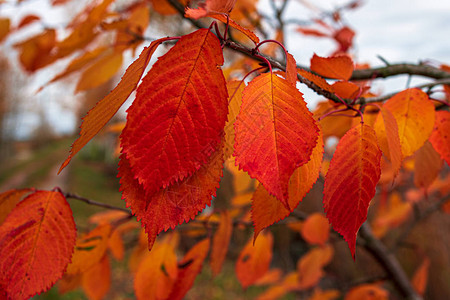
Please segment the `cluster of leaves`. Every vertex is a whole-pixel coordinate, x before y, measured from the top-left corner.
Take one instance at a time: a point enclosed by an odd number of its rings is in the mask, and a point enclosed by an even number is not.
[[[211,248],[210,263],[214,274],[219,273],[226,255],[234,224],[252,222],[255,233],[241,252],[236,264],[237,277],[243,287],[258,284],[273,284],[260,299],[273,299],[291,291],[313,290],[310,299],[335,299],[340,292],[316,288],[334,254],[329,238],[329,224],[347,241],[351,254],[355,257],[357,233],[367,217],[368,208],[377,188],[387,190],[401,175],[402,168],[413,156],[416,186],[424,190],[441,189],[432,185],[445,163],[450,164],[450,112],[443,109],[448,102],[433,102],[428,94],[417,88],[408,88],[382,102],[370,90],[370,81],[351,80],[356,68],[368,67],[356,65],[347,53],[352,44],[353,32],[347,25],[336,30],[322,21],[316,22],[328,32],[300,27],[300,33],[335,39],[339,47],[331,57],[312,56],[310,69],[298,68],[295,60],[278,40],[259,41],[253,24],[239,25],[242,13],[251,14],[256,3],[208,0],[195,8],[186,8],[186,17],[193,19],[208,17],[216,19],[210,26],[179,37],[170,37],[153,40],[127,69],[118,85],[87,114],[83,121],[80,133],[60,171],[66,167],[74,156],[105,126],[134,91],[137,95],[127,112],[127,120],[120,137],[120,154],[119,173],[122,197],[144,229],[130,259],[130,270],[135,276],[134,286],[137,299],[182,299],[191,286]],[[78,238],[70,207],[62,190],[38,191],[26,189],[9,191],[1,195],[2,223],[0,230],[0,295],[7,299],[24,299],[46,290],[65,274],[59,286],[63,292],[81,285],[91,299],[101,299],[108,290],[110,268],[107,248],[115,259],[122,260],[124,253],[121,235],[137,227],[126,212],[93,216],[92,221],[99,226]],[[92,44],[100,35],[114,32],[114,47],[101,46],[85,52],[71,61],[66,70],[54,77],[51,83],[83,68],[76,90],[80,91],[96,87],[112,78],[120,68],[124,50],[136,50],[149,23],[150,8],[162,14],[176,14],[176,10],[166,1],[137,1],[118,14],[108,10],[113,0],[105,0],[89,5],[68,26],[72,33],[59,41],[53,28],[16,45],[20,52],[20,60],[25,70],[33,72]],[[296,271],[282,276],[280,270],[270,270],[273,236],[265,228],[290,216],[321,175],[324,179],[323,205],[326,216],[315,214],[308,217],[299,230],[304,240],[315,247],[299,259]],[[160,233],[192,220],[211,203],[222,177],[224,162],[235,175],[256,179],[257,185],[253,193],[243,189],[240,204],[207,217],[201,216],[195,220],[203,224],[219,224],[215,233],[200,241],[178,261],[176,251],[178,239],[176,231],[156,239]],[[412,207],[397,197],[378,210],[376,235],[380,236],[406,219]],[[224,47],[248,52],[250,71],[241,81],[227,79],[222,72]],[[328,101],[321,102],[312,114],[296,85],[298,80],[324,95],[332,95]],[[382,300],[389,295],[377,285],[363,285],[347,293],[346,299],[358,299],[367,293],[377,294]],[[155,62],[144,77],[144,72],[159,45],[175,39],[177,43]],[[274,53],[273,44],[283,50],[285,60],[282,64],[265,55]],[[11,31],[9,20],[1,19],[0,40]],[[331,153],[326,141],[331,135],[339,138],[335,151]],[[26,16],[17,29],[39,20],[37,16]],[[229,27],[236,29],[238,44],[229,37]],[[425,266],[418,276],[416,287],[423,284]],[[243,60],[233,63],[230,69],[242,69]],[[251,215],[244,207],[251,204]],[[94,278],[103,278],[100,285]],[[254,44],[249,49],[244,43]]]

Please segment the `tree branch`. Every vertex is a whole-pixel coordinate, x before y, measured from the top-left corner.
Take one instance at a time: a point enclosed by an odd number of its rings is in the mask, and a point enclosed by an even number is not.
[[[378,78],[385,78],[400,75],[418,75],[436,79],[450,78],[450,73],[435,67],[423,64],[417,64],[401,63],[399,64],[393,64],[383,67],[374,68],[368,69],[355,70],[351,76],[350,80],[362,80]]]
[[[390,253],[384,244],[378,239],[374,236],[370,227],[366,222],[361,227],[359,231],[359,236],[366,241],[365,247],[374,257],[387,272],[394,283],[398,290],[405,299],[412,300],[421,300],[422,298],[414,289],[398,260],[397,259],[394,254]]]

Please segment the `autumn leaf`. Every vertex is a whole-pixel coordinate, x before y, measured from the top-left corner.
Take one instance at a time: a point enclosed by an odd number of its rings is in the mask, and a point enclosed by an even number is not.
[[[270,73],[265,73],[252,80],[244,90],[243,102],[235,124],[235,131],[236,137],[234,154],[236,158],[236,163],[253,178],[257,179],[263,184],[265,188],[288,208],[288,186],[289,180],[294,170],[309,161],[313,149],[317,143],[318,127],[307,107],[300,92],[286,80]]]
[[[240,253],[240,254],[236,263],[236,274],[240,283],[244,289],[253,284],[266,274],[269,268],[272,257],[272,252],[273,238],[271,232],[266,232],[268,233],[260,235],[258,239],[253,244],[253,239],[250,239]]]
[[[14,47],[19,49],[20,53],[19,58],[22,65],[24,69],[28,72],[34,72],[39,69],[44,67],[54,62],[56,58],[51,55],[51,52],[54,48],[56,44],[56,31],[53,29],[47,29],[45,31],[22,42],[15,44]]]
[[[149,252],[139,265],[134,282],[134,288],[137,300],[167,299],[171,292],[178,275],[177,260],[174,247],[172,244],[168,243],[156,244],[154,251]]]
[[[108,242],[111,231],[111,226],[108,224],[104,224],[99,226],[87,233],[82,235],[77,238],[76,245],[74,253],[72,257],[72,262],[68,266],[67,270],[67,274],[71,275],[75,275],[86,271],[98,263],[103,257],[105,253],[108,246]]]
[[[201,272],[203,263],[208,253],[210,245],[210,239],[204,239],[191,248],[187,254],[184,257],[178,264],[178,276],[171,293],[168,299],[174,300],[179,299],[179,300],[183,299],[186,294],[191,288],[194,283],[196,276]]]
[[[349,80],[353,72],[354,67],[353,62],[351,58],[345,55],[328,57],[321,57],[314,54],[311,60],[311,70],[325,77],[344,80]]]
[[[420,90],[415,88],[402,91],[391,98],[383,105],[383,108],[388,109],[393,115],[397,122],[403,158],[410,156],[421,147],[430,136],[432,132],[435,120],[435,111],[434,106],[429,99],[427,94]]]
[[[137,91],[136,99],[128,110],[127,124],[121,135],[121,144],[123,153],[129,161],[134,176],[148,193],[153,193],[191,175],[204,164],[220,142],[222,133],[227,117],[228,97],[225,80],[221,70],[218,66],[223,64],[222,50],[219,41],[215,35],[205,28],[182,37],[174,47],[157,61],[143,80]]]
[[[75,245],[76,229],[71,209],[65,198],[60,192],[46,191],[37,191],[27,197],[16,206],[0,227],[0,290],[6,292],[7,299],[27,299],[50,288],[57,280],[61,278],[69,262]]]
[[[157,236],[162,230],[167,230],[192,219],[210,203],[222,175],[223,157],[222,147],[220,145],[217,151],[214,152],[207,163],[191,176],[184,179],[183,181],[177,182],[153,194],[149,194],[133,175],[128,160],[122,156],[119,165],[119,174],[122,194],[122,198],[126,200],[127,206],[130,207],[133,213],[142,224],[148,234],[148,246],[150,250]]]
[[[401,163],[403,159],[398,127],[397,122],[395,118],[388,108],[382,107],[378,115],[374,125],[374,130],[375,130],[380,148],[386,157],[391,161],[394,177],[397,175],[401,167]]]
[[[286,80],[294,86],[296,85],[297,79],[297,67],[295,58],[290,54],[291,53],[286,52]]]
[[[300,258],[297,263],[298,281],[297,288],[303,290],[316,286],[325,273],[323,267],[330,263],[334,255],[334,250],[330,245],[326,245],[322,247],[317,247],[312,249]]]
[[[128,68],[118,85],[105,97],[97,103],[95,107],[91,109],[83,119],[83,122],[81,126],[80,136],[73,144],[68,158],[64,161],[59,170],[58,174],[67,166],[72,158],[99,132],[116,113],[122,105],[136,88],[148,63],[152,55],[156,50],[157,46],[165,40],[163,39],[152,42],[150,46],[144,49],[140,55]]]
[[[345,296],[344,300],[356,300],[367,299],[384,300],[388,300],[389,298],[389,293],[378,285],[379,284],[362,284],[357,286],[350,289]]]
[[[75,92],[83,91],[97,87],[111,79],[119,70],[122,65],[123,57],[121,52],[114,51],[110,54],[102,57],[90,66],[85,70],[83,72],[77,84]]]
[[[412,284],[417,293],[421,294],[419,295],[424,295],[427,285],[429,277],[430,261],[429,257],[425,257],[425,258],[414,274],[412,280]]]
[[[318,179],[322,161],[323,153],[323,143],[322,134],[320,130],[316,146],[313,150],[310,161],[304,165],[296,169],[290,179],[289,186],[289,201],[290,211],[279,201],[275,197],[271,196],[263,186],[259,185],[252,198],[252,218],[254,225],[255,232],[254,236],[255,240],[260,231],[278,221],[288,216],[296,207],[313,186]]]
[[[185,15],[190,18],[197,19],[208,16],[210,14],[216,13],[220,13],[229,14],[233,8],[237,0],[205,0],[198,4],[198,8],[194,9],[190,8],[186,8],[186,12]]]
[[[328,219],[334,229],[342,235],[347,242],[353,257],[355,257],[356,239],[357,232],[367,217],[367,211],[369,204],[375,193],[375,189],[380,177],[381,171],[380,166],[381,152],[377,144],[375,132],[372,128],[364,124],[360,124],[347,132],[341,139],[338,144],[325,179],[323,204]]]
[[[32,23],[40,20],[40,17],[36,15],[31,14],[22,18],[17,27],[17,29],[20,29],[26,26],[27,26]],[[1,36],[1,33],[0,35]],[[0,39],[1,41],[1,38]]]
[[[414,170],[414,183],[418,188],[422,188],[426,191],[428,188],[438,176],[443,164],[440,155],[435,150],[430,142],[426,141],[422,147],[414,153]]]
[[[103,47],[99,47],[91,51],[88,51],[78,57],[74,58],[66,68],[64,71],[58,74],[49,81],[46,85],[61,79],[81,69],[95,60],[100,56],[107,50]]]
[[[345,116],[332,114],[324,118],[319,121],[323,132],[324,139],[330,136],[342,137],[352,126],[352,118]],[[341,109],[345,107],[344,105],[335,103],[330,101],[324,102],[319,102],[314,112],[314,117],[317,121],[324,115],[332,111],[337,109]]]
[[[412,211],[412,207],[410,202],[403,201],[401,195],[397,192],[392,192],[389,196],[387,203],[379,203],[375,217],[372,223],[373,232],[376,237],[381,238],[390,230],[401,225],[408,218]]]
[[[333,87],[323,78],[319,76],[307,71],[303,69],[298,69],[297,72],[303,77],[316,85],[320,88],[324,90],[329,92],[334,93]]]
[[[228,18],[224,15],[222,14],[213,13],[209,13],[208,16],[209,17],[213,18],[220,21],[237,30],[242,33],[255,43],[255,45],[259,44],[260,40],[257,35],[250,30],[246,28],[243,27],[231,18],[226,19]]]
[[[216,276],[221,270],[223,264],[225,260],[232,233],[233,227],[232,219],[228,211],[225,211],[220,214],[220,223],[218,228],[213,238],[211,255],[210,260],[210,264],[213,275]]]
[[[110,288],[111,282],[111,269],[109,259],[107,255],[104,255],[100,261],[82,274],[81,284],[84,291],[90,300],[101,300],[106,295]]]
[[[434,148],[440,155],[442,159],[446,161],[449,166],[450,164],[450,133],[449,135],[450,129],[450,111],[436,111],[436,119],[433,131],[429,139],[432,144]]]
[[[9,34],[10,30],[10,22],[9,18],[0,18],[0,42]]]
[[[0,196],[0,225],[3,223],[7,216],[14,208],[25,195],[31,191],[30,189],[14,189],[1,193]]]
[[[329,225],[328,221],[323,214],[319,213],[310,214],[303,224],[301,231],[302,236],[307,243],[312,244],[317,244],[323,246],[327,241],[329,237],[330,231]]]

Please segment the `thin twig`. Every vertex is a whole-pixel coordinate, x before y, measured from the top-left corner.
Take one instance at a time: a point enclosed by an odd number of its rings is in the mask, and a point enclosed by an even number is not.
[[[89,199],[73,193],[64,192],[60,192],[67,198],[69,198],[81,201],[87,203],[87,204],[96,206],[109,209],[122,211],[127,213],[130,215],[132,215],[131,211],[128,209],[111,205],[106,203],[99,202]]]

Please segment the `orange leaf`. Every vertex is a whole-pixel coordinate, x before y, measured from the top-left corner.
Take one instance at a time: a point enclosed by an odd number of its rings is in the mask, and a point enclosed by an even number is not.
[[[25,41],[14,45],[15,47],[20,49],[20,54],[19,58],[21,63],[25,70],[29,72],[33,72],[55,61],[55,57],[51,56],[50,52],[54,49],[56,42],[56,31],[53,29],[47,29],[42,33],[32,37]]]
[[[47,84],[54,82],[63,78],[74,72],[79,70],[96,59],[102,54],[103,54],[106,49],[106,48],[101,47],[94,50],[86,52],[82,55],[72,60],[70,64],[67,67],[62,73],[60,73],[51,79]]]
[[[434,148],[447,163],[450,167],[450,133],[449,135],[450,129],[450,111],[436,111],[436,119],[433,131],[429,139],[432,144]]]
[[[149,250],[151,248],[157,236],[161,231],[173,228],[177,225],[191,220],[210,203],[222,175],[223,159],[222,146],[209,158],[209,162],[202,166],[197,172],[181,181],[173,184],[153,194],[147,193],[137,179],[134,179],[128,161],[122,156],[119,166],[119,174],[121,186],[122,196],[126,201],[128,206],[141,222],[148,234]]]
[[[386,290],[382,289],[379,285],[375,284],[363,284],[358,286],[351,289],[350,290],[345,296],[344,300],[388,300],[389,298],[389,294]]]
[[[227,85],[228,95],[229,93],[228,106],[228,120],[225,126],[225,151],[224,149],[226,159],[230,157],[234,148],[235,135],[234,124],[242,103],[242,93],[245,87],[245,83],[238,81],[230,81]]]
[[[25,195],[30,192],[30,189],[20,189],[18,190],[14,189],[1,193],[0,196],[0,225],[3,223],[7,216],[14,208]]]
[[[325,77],[344,80],[349,80],[353,72],[354,67],[352,59],[346,55],[329,57],[321,57],[314,54],[311,60],[311,70]]]
[[[220,142],[227,115],[227,93],[225,80],[221,70],[218,66],[223,64],[222,50],[218,39],[213,33],[206,29],[200,29],[188,35],[183,36],[172,49],[159,59],[145,77],[137,90],[136,99],[128,110],[127,124],[121,135],[121,141],[122,151],[130,163],[134,177],[142,184],[147,193],[151,194],[191,175],[204,164]]]
[[[75,243],[76,229],[71,210],[65,198],[60,192],[44,191],[38,191],[28,196],[15,207],[0,227],[0,289],[6,293],[7,299],[27,299],[50,288],[57,280],[61,278],[70,260]]]
[[[318,288],[315,288],[313,295],[307,300],[332,300],[336,299],[340,296],[340,292],[337,290],[329,290],[323,291]]]
[[[134,288],[137,300],[167,299],[171,292],[178,275],[177,260],[174,247],[171,243],[163,243],[161,244],[157,244],[153,250],[147,254],[145,258],[141,262],[137,271],[134,282]]]
[[[373,221],[373,226],[372,226],[374,235],[379,238],[383,237],[389,229],[392,229],[402,224],[407,219],[411,212],[412,208],[411,203],[403,201],[399,193],[395,191],[390,194],[387,204],[381,203],[378,206],[375,219]]]
[[[232,19],[228,17],[228,22],[229,26],[237,30],[245,35],[257,45],[260,41],[258,37],[253,32],[248,29],[243,27]],[[227,23],[227,18],[223,14],[219,14],[211,13],[207,16],[216,19],[224,23]]]
[[[118,71],[122,65],[122,60],[123,60],[121,52],[114,51],[112,54],[106,55],[102,57],[86,69],[81,76],[77,84],[75,92],[83,91],[97,87],[105,83],[113,77]]]
[[[80,136],[73,144],[69,156],[63,163],[60,168],[58,173],[68,165],[73,156],[81,150],[106,124],[111,119],[134,90],[138,84],[145,69],[152,55],[155,51],[157,47],[163,40],[163,39],[152,42],[150,46],[144,49],[140,55],[128,68],[118,85],[105,97],[97,103],[95,107],[90,110],[84,118],[81,127]]]
[[[330,230],[328,221],[323,214],[319,213],[315,213],[308,216],[308,217],[303,224],[301,231],[302,237],[310,244],[318,244],[323,246],[328,239],[329,238]]]
[[[370,127],[361,123],[347,132],[341,139],[338,144],[325,179],[323,204],[327,217],[335,230],[341,234],[347,242],[353,257],[355,257],[356,237],[358,231],[360,227],[367,218],[367,211],[369,204],[375,193],[376,186],[380,178],[381,170],[380,166],[381,152],[378,146],[374,130]]]
[[[80,236],[77,240],[76,243],[75,251],[72,257],[72,262],[68,265],[67,270],[67,274],[72,275],[85,272],[100,261],[104,255],[108,245],[109,236],[111,231],[111,227],[108,223],[97,227],[88,233]]]
[[[218,228],[213,238],[211,255],[210,260],[210,264],[213,275],[216,276],[220,271],[227,254],[231,236],[232,235],[233,225],[232,220],[228,211],[223,211],[220,216],[220,223]]]
[[[429,276],[430,260],[427,256],[425,258],[419,267],[416,271],[412,279],[412,284],[417,293],[421,294],[419,295],[424,295],[426,289]]]
[[[397,175],[401,167],[401,164],[403,159],[398,127],[396,119],[390,111],[384,107],[382,107],[378,115],[374,125],[374,129],[376,133],[379,145],[385,156],[391,161],[394,174],[394,178]]]
[[[7,18],[0,18],[0,42],[9,34],[10,30],[10,20]]]
[[[340,97],[344,99],[352,99],[356,98],[356,97],[360,91],[360,87],[354,83],[353,82],[343,81],[340,81],[336,82],[332,85],[334,93]]]
[[[171,15],[176,14],[178,13],[168,1],[169,0],[150,0],[150,1],[152,4],[154,10],[158,13],[162,15]],[[181,3],[184,5],[185,5],[187,1],[185,0],[179,1]]]
[[[178,263],[179,268],[178,271],[178,276],[171,293],[168,299],[174,300],[177,299],[183,299],[185,295],[190,289],[194,283],[196,276],[201,272],[203,263],[208,253],[210,245],[210,239],[204,239],[191,248],[189,252],[184,256],[183,260]]]
[[[303,69],[298,69],[297,71],[300,75],[316,85],[320,88],[321,88],[329,92],[335,93],[334,92],[334,90],[332,86],[323,78],[307,71]]]
[[[330,115],[319,121],[323,132],[324,139],[330,136],[342,137],[352,126],[352,119],[353,118],[339,115]],[[340,104],[336,104],[330,101],[324,102],[319,102],[314,113],[314,117],[317,121],[321,116],[333,110],[338,109],[344,108],[344,106]]]
[[[90,300],[101,300],[106,295],[110,288],[111,280],[111,272],[110,263],[107,255],[104,255],[102,259],[88,270],[82,274],[82,287],[84,291]]]
[[[442,168],[443,162],[440,157],[439,153],[437,153],[430,142],[426,141],[424,144],[414,155],[415,162],[414,163],[414,183],[418,188],[422,188],[426,191],[428,188],[438,176],[440,171]]]
[[[277,268],[273,269],[272,269],[265,273],[265,275],[259,278],[254,284],[259,286],[264,285],[270,285],[280,281],[282,274],[283,273],[281,269]]]
[[[318,247],[311,250],[304,255],[300,258],[297,264],[298,282],[297,289],[308,289],[316,286],[324,274],[323,267],[330,263],[332,259],[334,254],[334,249],[329,245],[322,247]]]
[[[268,233],[260,235],[258,239],[253,244],[253,239],[250,239],[241,252],[236,263],[236,274],[239,281],[243,288],[246,288],[256,282],[265,275],[269,268],[272,257],[272,252],[273,238],[271,232],[266,232]]]
[[[198,4],[198,8],[194,9],[186,8],[186,12],[185,15],[190,18],[198,19],[204,17],[209,16],[209,14],[218,13],[229,14],[233,8],[237,0],[206,0]]]
[[[286,80],[290,83],[295,86],[297,81],[297,67],[295,58],[289,53],[286,52]]]
[[[413,88],[402,91],[391,98],[382,106],[391,112],[395,118],[397,122],[403,157],[408,157],[418,150],[430,136],[435,122],[435,111],[434,106],[429,99],[427,94],[417,88]]]
[[[301,93],[293,86],[284,79],[269,73],[258,76],[244,89],[243,103],[235,124],[236,137],[235,148],[236,163],[252,177],[258,179],[270,193],[283,203],[288,209],[288,188],[289,180],[295,169],[308,162],[313,149],[317,143],[318,127],[306,105]]]
[[[279,201],[267,192],[262,185],[259,185],[253,196],[252,203],[252,218],[255,230],[255,240],[261,230],[286,217],[290,214],[309,191],[317,180],[318,179],[323,155],[323,141],[321,131],[320,131],[316,146],[313,150],[310,161],[304,165],[296,169],[290,179],[289,186],[289,205],[291,209],[289,210]]]

